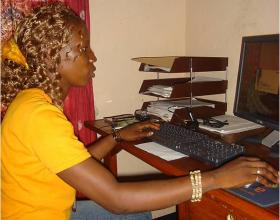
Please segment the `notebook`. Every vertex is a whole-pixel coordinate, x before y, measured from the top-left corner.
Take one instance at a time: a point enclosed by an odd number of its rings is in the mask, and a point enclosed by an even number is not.
[[[226,190],[227,191],[242,198],[259,206],[264,207],[268,207],[277,204],[279,204],[279,187],[275,188],[268,188],[261,184],[256,182],[247,187],[234,188]]]

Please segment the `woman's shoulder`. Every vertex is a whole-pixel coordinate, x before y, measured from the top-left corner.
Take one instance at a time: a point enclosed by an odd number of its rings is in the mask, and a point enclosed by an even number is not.
[[[42,90],[38,89],[27,89],[20,92],[13,101],[8,108],[4,118],[2,122],[2,128],[9,127],[14,130],[17,128],[21,128],[23,130],[28,130],[28,129],[38,125],[38,127],[46,125],[55,121],[59,121],[63,124],[69,123],[67,119],[62,110],[57,107],[52,103],[50,98]],[[31,130],[36,130],[35,128]]]
[[[52,103],[52,101],[50,97],[41,89],[37,88],[29,88],[31,89],[27,89],[20,91],[16,98],[17,99],[19,99],[23,101],[30,100],[28,101],[37,102],[35,101],[40,102],[41,101],[45,102]]]
[[[31,88],[33,89],[26,89],[21,91],[16,97],[9,107],[8,111],[10,111],[14,113],[15,114],[19,114],[26,117],[26,118],[35,117],[45,116],[48,115],[49,117],[54,116],[64,116],[62,109],[61,109],[53,104],[51,99],[43,90],[35,88]]]

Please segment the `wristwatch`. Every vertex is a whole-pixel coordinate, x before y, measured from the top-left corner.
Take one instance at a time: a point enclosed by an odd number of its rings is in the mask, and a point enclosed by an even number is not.
[[[118,143],[122,142],[123,140],[120,135],[120,134],[119,130],[113,130],[112,135],[114,140]]]

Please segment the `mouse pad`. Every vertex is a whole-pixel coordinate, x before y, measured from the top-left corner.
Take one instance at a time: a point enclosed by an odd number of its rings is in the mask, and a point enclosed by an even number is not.
[[[259,206],[264,207],[268,207],[272,205],[279,204],[279,186],[276,188],[268,188],[261,184],[256,182],[256,183],[251,184],[248,188],[244,187],[229,189],[225,190],[236,195]]]

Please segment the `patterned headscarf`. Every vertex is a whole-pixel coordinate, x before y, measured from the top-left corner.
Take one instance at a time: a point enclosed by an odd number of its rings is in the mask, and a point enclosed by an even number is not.
[[[10,39],[11,35],[12,35],[15,28],[22,18],[27,15],[31,12],[32,8],[39,6],[46,3],[57,2],[65,2],[62,0],[1,0],[1,41],[2,43]]]

